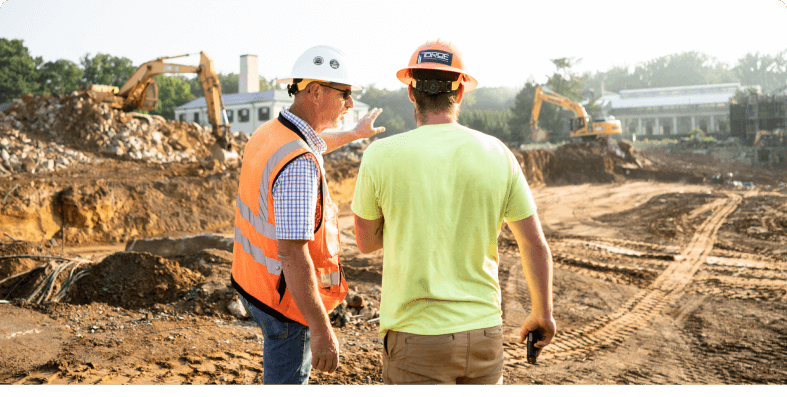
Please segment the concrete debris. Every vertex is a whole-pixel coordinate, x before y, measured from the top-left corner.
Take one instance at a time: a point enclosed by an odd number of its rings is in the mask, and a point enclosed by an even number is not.
[[[0,172],[0,176],[21,172],[39,173],[59,171],[75,164],[92,164],[103,163],[102,159],[97,158],[91,154],[75,150],[69,149],[62,145],[55,142],[43,142],[39,141],[33,142],[25,133],[4,124],[0,124]]]
[[[232,252],[235,240],[212,234],[201,234],[199,235],[176,239],[166,238],[131,240],[127,242],[125,250],[136,252],[145,252],[164,257],[171,257],[179,255],[185,255],[197,253],[206,249],[217,249]]]
[[[129,113],[114,109],[103,103],[96,103],[86,92],[73,92],[72,94],[60,97],[45,95],[38,97],[27,95],[15,100],[11,105],[0,113],[0,147],[4,151],[2,165],[6,172],[48,172],[60,170],[74,163],[90,163],[95,156],[84,153],[112,156],[127,160],[136,160],[160,164],[176,162],[196,162],[211,155],[209,148],[216,142],[209,127],[203,127],[195,123],[167,120],[160,116]],[[248,138],[244,133],[234,133],[233,137],[238,147],[238,153],[242,153]],[[79,148],[82,152],[75,151],[66,147]]]
[[[228,303],[227,308],[230,313],[237,318],[242,319],[249,317],[248,313],[241,303],[239,298],[237,296]]]

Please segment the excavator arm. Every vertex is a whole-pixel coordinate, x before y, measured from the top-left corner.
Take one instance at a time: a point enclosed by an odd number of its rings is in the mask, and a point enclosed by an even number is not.
[[[221,95],[221,86],[212,61],[204,52],[200,52],[200,66],[183,65],[163,62],[166,60],[184,57],[191,54],[159,58],[141,65],[119,89],[115,87],[93,85],[87,88],[98,100],[108,103],[111,107],[125,111],[142,110],[155,110],[158,99],[158,88],[152,77],[165,73],[196,73],[199,77],[205,96],[209,122],[218,145],[225,149],[231,148],[228,120]]]
[[[571,100],[556,93],[544,90],[541,86],[537,86],[531,113],[530,125],[534,140],[538,142],[544,142],[550,133],[542,130],[538,127],[538,120],[542,103],[546,102],[571,110],[576,116],[572,123],[572,133],[576,132],[580,134],[587,132],[587,128],[589,117],[583,106]]]

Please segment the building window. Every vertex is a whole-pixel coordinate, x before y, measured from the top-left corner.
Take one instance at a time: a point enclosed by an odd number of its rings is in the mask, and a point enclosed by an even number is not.
[[[248,122],[249,120],[249,109],[239,109],[238,113],[239,117],[239,122]]]
[[[178,117],[179,121],[184,122],[185,122],[186,118],[185,112],[184,114],[180,114]]]
[[[199,112],[194,112],[194,116],[193,121],[197,123],[199,123]]]
[[[234,111],[232,110],[226,110],[228,123],[233,123]]]
[[[261,121],[266,121],[270,119],[270,108],[266,107],[263,107],[258,109],[258,120]]]

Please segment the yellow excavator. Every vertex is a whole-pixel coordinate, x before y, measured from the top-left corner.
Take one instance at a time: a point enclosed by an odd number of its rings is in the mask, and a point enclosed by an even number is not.
[[[94,99],[100,102],[107,103],[110,107],[128,112],[136,110],[155,110],[158,99],[158,88],[153,77],[165,73],[196,73],[200,79],[206,101],[208,117],[216,143],[211,151],[215,157],[222,156],[222,160],[238,156],[226,150],[232,150],[230,127],[221,95],[221,86],[212,61],[204,52],[200,52],[200,66],[183,65],[163,62],[166,60],[184,57],[192,54],[158,58],[141,65],[121,87],[94,84],[83,87]]]
[[[530,122],[531,131],[533,140],[537,142],[545,142],[552,132],[543,130],[538,127],[538,119],[541,107],[543,102],[548,102],[573,111],[576,117],[570,120],[570,138],[579,137],[585,139],[591,139],[601,135],[607,135],[622,134],[622,129],[621,122],[611,117],[608,119],[597,119],[592,121],[583,106],[565,97],[550,91],[544,87],[536,87]]]

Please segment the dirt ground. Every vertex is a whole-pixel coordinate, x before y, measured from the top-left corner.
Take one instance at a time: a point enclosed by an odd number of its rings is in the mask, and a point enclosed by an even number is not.
[[[501,233],[499,278],[503,294],[503,318],[506,334],[504,380],[505,384],[786,384],[787,378],[787,178],[784,174],[694,155],[655,150],[642,154],[649,163],[627,168],[603,156],[605,147],[599,146],[586,167],[560,160],[577,157],[571,146],[555,153],[543,151],[516,154],[530,182],[554,260],[554,314],[560,331],[534,367],[526,363],[524,346],[513,340],[529,310],[529,294],[515,242],[507,228]],[[165,257],[125,250],[125,242],[135,238],[178,237],[209,233],[232,237],[238,168],[210,162],[160,165],[106,158],[104,162],[43,174],[22,173],[1,179],[0,292],[0,322],[0,384],[262,384],[264,340],[254,322],[233,316],[227,308],[237,295],[229,284],[231,252],[220,249],[206,249]],[[382,253],[361,254],[355,245],[349,207],[358,162],[327,162],[331,193],[341,208],[342,263],[351,289],[376,308],[381,295]],[[313,370],[310,384],[381,384],[381,342],[376,321],[357,317],[335,329],[341,345],[341,365],[333,375]]]

